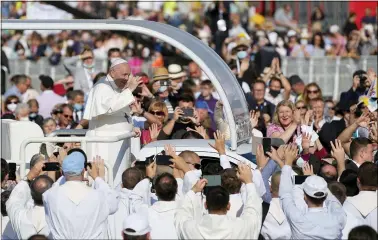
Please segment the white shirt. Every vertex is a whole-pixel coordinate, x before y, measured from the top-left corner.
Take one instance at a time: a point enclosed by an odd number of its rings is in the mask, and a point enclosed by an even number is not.
[[[227,213],[228,216],[235,217],[240,217],[241,214],[243,209],[243,199],[241,194],[239,193],[235,194],[230,194],[230,201],[229,199],[230,204],[230,208]]]
[[[57,239],[107,239],[107,222],[108,216],[115,213],[118,209],[119,197],[117,192],[113,190],[98,176],[94,182],[94,189],[87,186],[85,182],[75,181],[68,181],[64,183],[56,184],[50,189],[43,194],[43,198],[46,215],[46,220],[51,232],[52,238]]]
[[[144,212],[148,214],[149,222],[151,229],[151,239],[178,239],[178,238],[174,223],[174,217],[177,208],[182,197],[182,190],[183,182],[181,178],[176,178],[177,184],[177,193],[174,201],[157,201],[153,199],[150,188],[151,185],[148,179],[144,179],[137,184],[133,190],[134,197],[139,195],[139,200],[134,201],[134,209],[138,212]]]
[[[13,190],[6,204],[7,212],[11,223],[16,234],[19,239],[26,239],[35,234],[40,234],[48,236],[50,231],[46,223],[44,210],[43,206],[28,206],[28,202],[31,198],[31,194],[29,184],[25,181],[20,181]]]
[[[262,210],[262,198],[259,196],[253,183],[251,183],[246,185],[247,193],[247,200],[243,210],[243,212],[239,218],[223,215],[216,215],[212,214],[202,215],[202,209],[201,204],[196,195],[191,189],[186,195],[180,208],[178,208],[175,217],[175,225],[180,239],[257,239],[261,228]]]
[[[125,188],[121,188],[118,193],[119,193],[119,200],[118,209],[114,214],[109,216],[108,221],[108,233],[109,239],[122,239],[123,223],[124,219],[131,213],[135,212],[134,207],[134,202],[135,198],[132,194],[132,190],[127,189]]]
[[[360,191],[358,195],[352,197],[348,197],[344,203],[343,208],[347,215],[347,222],[343,231],[343,238],[347,238],[349,233],[354,227],[362,225],[367,225],[378,231],[377,224],[378,226],[377,217],[378,219],[377,196],[378,191]]]
[[[290,226],[281,207],[279,198],[272,198],[272,199],[270,203],[269,210],[262,227],[261,233],[262,235],[266,240],[271,239],[290,239],[291,237],[291,231]]]
[[[45,118],[51,117],[51,112],[55,106],[56,105],[65,103],[65,99],[62,97],[56,94],[51,90],[46,90],[42,92],[41,95],[37,96],[36,99],[38,101],[39,105],[39,114]]]

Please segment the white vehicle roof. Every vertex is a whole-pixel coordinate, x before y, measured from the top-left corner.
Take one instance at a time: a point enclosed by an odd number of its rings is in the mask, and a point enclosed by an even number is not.
[[[169,144],[175,147],[176,151],[178,154],[183,151],[188,150],[192,151],[196,153],[201,157],[215,157],[219,158],[219,155],[216,150],[212,148],[209,144],[210,143],[214,144],[216,142],[214,140],[192,139],[180,139],[176,140],[162,140],[153,142],[146,145],[141,149],[138,156],[136,156],[138,160],[143,161],[148,157],[152,155],[155,155],[163,150],[165,145]],[[230,162],[235,164],[239,164],[240,162],[245,163],[249,165],[254,169],[256,168],[256,165],[240,155],[238,155],[235,151],[227,150],[226,146],[226,154],[229,158]]]

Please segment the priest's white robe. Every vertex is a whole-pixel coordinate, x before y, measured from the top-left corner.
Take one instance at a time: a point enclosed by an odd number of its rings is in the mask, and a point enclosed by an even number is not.
[[[131,119],[131,110],[129,105],[133,103],[135,99],[132,93],[129,89],[122,90],[117,87],[110,75],[107,75],[107,77],[101,80],[90,90],[83,118],[89,120],[89,129],[86,136],[101,136],[106,137],[117,136],[132,131],[133,127]],[[115,187],[121,182],[121,176],[124,170],[130,166],[130,139],[127,139],[112,143],[88,143],[86,152],[88,157],[88,161],[92,161],[93,157],[97,155],[101,156],[113,169],[113,178]]]

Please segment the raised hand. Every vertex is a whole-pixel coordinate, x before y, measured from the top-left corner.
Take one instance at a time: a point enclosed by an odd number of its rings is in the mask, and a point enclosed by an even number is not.
[[[137,76],[131,76],[131,74],[126,84],[124,89],[129,89],[132,93],[142,82],[141,77]]]
[[[197,183],[193,186],[192,191],[196,193],[201,192],[202,192],[208,182],[207,179],[201,179],[197,181]]]
[[[153,95],[146,85],[144,83],[141,87],[142,89],[141,93],[138,94],[141,96],[143,96],[148,98],[152,98],[153,96]]]
[[[293,162],[296,160],[298,152],[298,147],[294,144],[290,144],[286,149],[284,155],[285,164],[291,166],[292,166]]]
[[[159,130],[158,125],[154,123],[149,127],[150,136],[152,141],[156,141],[158,137],[161,130]]]
[[[305,120],[304,118],[305,124],[306,125],[310,125],[310,122],[314,121],[313,120],[313,110],[308,110],[305,115]]]
[[[335,158],[337,162],[344,162],[345,158],[345,153],[340,140],[336,139],[334,144],[331,140],[331,143],[330,141],[332,149],[331,152],[332,157],[334,157]]]
[[[369,124],[370,118],[369,119],[369,115],[368,113],[364,113],[356,120],[356,124],[361,127],[367,128]]]
[[[205,139],[209,139],[209,137],[206,130],[203,126],[195,126],[195,129],[189,128],[188,126],[187,131],[191,131],[196,132],[202,136],[204,140]]]
[[[250,111],[250,121],[252,129],[254,129],[258,124],[258,117],[256,112],[254,111]]]
[[[376,122],[374,122],[371,126],[369,133],[369,136],[370,140],[374,141],[372,142],[378,143],[378,123]]]
[[[169,144],[168,144],[164,146],[164,148],[166,155],[173,157],[173,158],[177,156],[175,148],[171,145]]]
[[[182,108],[176,107],[174,113],[173,119],[176,121],[183,115],[183,111],[180,109]]]
[[[313,166],[307,162],[305,163],[304,164],[302,170],[303,171],[303,175],[308,176],[314,175],[313,168]]]
[[[27,179],[31,181],[35,178],[39,176],[41,174],[42,170],[42,169],[44,166],[44,161],[39,161],[32,167],[34,168],[31,168],[27,175]]]
[[[133,131],[135,134],[135,138],[137,138],[141,136],[141,132],[140,128],[135,127],[134,129],[133,127]]]
[[[294,111],[294,122],[299,125],[301,124],[301,117],[300,110],[296,109]]]
[[[147,166],[146,167],[146,176],[150,178],[151,179],[153,179],[155,177],[157,168],[156,161],[154,161]]]
[[[224,155],[226,154],[225,147],[225,137],[223,133],[220,131],[218,130],[214,133],[215,145],[209,143],[210,146],[216,150],[219,154],[220,155]]]
[[[237,175],[241,182],[243,182],[245,184],[252,183],[252,172],[250,168],[247,164],[239,164],[238,166],[238,170]]]
[[[265,156],[264,152],[263,147],[260,143],[257,147],[256,160],[257,165],[260,170],[264,168],[268,162],[269,159]]]

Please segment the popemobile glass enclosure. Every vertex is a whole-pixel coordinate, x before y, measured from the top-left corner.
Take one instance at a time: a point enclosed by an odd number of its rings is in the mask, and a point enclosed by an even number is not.
[[[250,127],[248,109],[244,94],[234,75],[224,61],[213,50],[191,34],[169,25],[154,22],[139,20],[125,20],[121,21],[109,20],[47,20],[8,20],[3,20],[1,24],[2,29],[7,30],[108,30],[112,30],[132,32],[145,35],[159,39],[177,48],[199,65],[212,82],[224,106],[225,118],[229,125],[230,131],[230,144],[231,150],[236,150],[237,146],[245,142],[251,138],[251,131]]]

